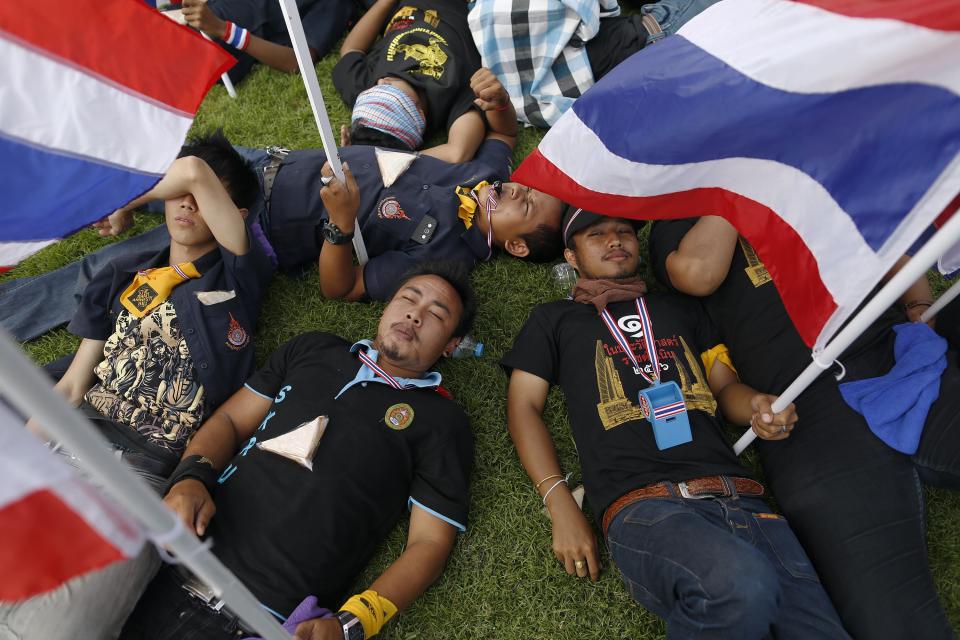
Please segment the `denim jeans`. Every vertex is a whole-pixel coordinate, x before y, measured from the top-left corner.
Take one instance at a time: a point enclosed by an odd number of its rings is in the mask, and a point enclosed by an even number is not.
[[[119,637],[123,640],[228,640],[251,635],[238,629],[236,625],[184,591],[178,578],[170,567],[164,567],[154,578],[126,622]]]
[[[710,6],[714,4],[719,0],[661,0],[653,4],[647,4],[641,7],[641,12],[650,15],[655,18],[662,29],[662,33],[648,35],[647,45],[674,33],[687,22]]]
[[[787,639],[849,638],[802,547],[785,519],[772,513],[764,501],[757,497],[731,497],[688,499],[678,497],[642,500],[627,506],[611,522],[606,543],[634,600],[666,621],[669,640],[685,638],[750,640],[771,637]]]
[[[0,325],[7,330],[20,342],[29,340],[70,321],[75,313],[87,284],[105,266],[116,258],[137,253],[157,253],[170,244],[166,226],[162,224],[143,233],[125,240],[107,245],[77,261],[45,274],[0,283]],[[268,157],[265,151],[237,146],[239,153],[252,164],[262,181],[262,169]],[[248,216],[249,221],[257,220],[263,210],[263,199],[259,195]],[[150,203],[147,210],[163,213],[163,202]]]

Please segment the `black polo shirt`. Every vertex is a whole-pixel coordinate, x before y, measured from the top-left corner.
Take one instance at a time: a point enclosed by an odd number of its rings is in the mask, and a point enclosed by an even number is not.
[[[646,296],[661,365],[661,380],[676,382],[681,389],[690,422],[693,441],[663,450],[657,448],[651,424],[643,416],[638,404],[638,392],[650,385],[633,371],[633,366],[592,305],[565,300],[542,304],[534,309],[502,363],[507,370],[520,369],[563,388],[572,434],[577,446],[588,501],[599,519],[611,502],[634,489],[662,481],[678,482],[709,475],[750,476],[739,462],[723,434],[715,399],[707,383],[700,355],[720,342],[713,326],[696,300],[685,296],[657,293]],[[641,364],[649,363],[634,301],[609,304],[608,308],[624,332]]]
[[[344,602],[349,587],[409,505],[415,504],[459,528],[466,527],[469,479],[473,456],[473,441],[467,417],[457,405],[431,388],[399,390],[377,382],[358,383],[336,396],[357,374],[362,365],[345,340],[327,333],[312,332],[296,337],[276,351],[246,385],[252,391],[273,401],[259,429],[222,473],[215,497],[217,511],[210,528],[216,554],[266,606],[285,617],[308,595],[317,595],[320,605],[335,610]],[[256,443],[282,435],[324,414],[330,420],[312,459],[312,471],[280,455],[257,448]]]
[[[426,102],[427,137],[437,130],[448,130],[454,121],[474,107],[475,96],[469,85],[471,76],[481,67],[481,58],[471,35],[467,20],[467,3],[460,0],[418,0],[412,4],[398,3],[397,10],[384,31],[384,36],[375,43],[366,54],[354,51],[346,54],[338,61],[332,72],[334,85],[346,104],[352,107],[359,93],[375,85],[380,78],[393,76],[404,79],[424,94]]]
[[[182,337],[186,340],[195,368],[205,391],[205,407],[214,409],[239,388],[255,368],[252,339],[261,303],[274,270],[260,245],[251,238],[248,253],[238,257],[220,246],[193,262],[202,277],[187,281],[173,289],[169,299],[175,308]],[[105,340],[113,333],[117,315],[123,308],[119,296],[130,284],[139,270],[169,266],[169,246],[156,254],[140,254],[118,258],[99,271],[87,286],[75,315],[67,328],[70,332],[83,338]],[[233,298],[214,303],[207,297],[196,294],[215,291],[234,292]]]
[[[486,238],[475,225],[468,230],[458,216],[459,200],[455,193],[456,186],[472,186],[483,180],[505,180],[509,179],[512,150],[500,140],[486,140],[472,161],[456,165],[421,154],[389,188],[384,186],[373,146],[352,146],[341,149],[341,159],[348,163],[358,183],[360,196],[358,220],[370,259],[364,269],[366,292],[372,299],[387,300],[399,277],[414,264],[425,259],[443,259],[473,264],[488,257]],[[319,224],[328,217],[320,196],[320,171],[327,158],[321,149],[290,152],[278,171],[270,197],[269,236],[283,268],[288,269],[315,260],[320,250]]]

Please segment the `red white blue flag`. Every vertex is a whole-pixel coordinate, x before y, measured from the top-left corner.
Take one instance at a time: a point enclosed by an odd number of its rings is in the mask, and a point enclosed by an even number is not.
[[[34,251],[101,218],[153,187],[176,156],[204,95],[221,74],[233,64],[233,58],[195,32],[173,23],[140,0],[30,0],[28,2],[0,1],[0,115],[0,269],[11,266]]]
[[[72,470],[25,429],[22,420],[0,399],[0,577],[0,602],[18,601],[55,588],[75,576],[101,568],[113,562],[135,556],[146,539],[141,529],[95,489],[75,475]]]
[[[515,173],[513,178],[591,211],[640,219],[723,215],[752,243],[774,279],[794,323],[808,345],[823,346],[891,266],[960,191],[960,4],[955,0],[721,0],[668,37],[629,58],[579,99]]]

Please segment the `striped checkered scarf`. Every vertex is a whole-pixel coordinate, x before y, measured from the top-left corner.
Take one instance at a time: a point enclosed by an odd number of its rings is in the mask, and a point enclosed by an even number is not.
[[[400,140],[411,150],[419,148],[423,141],[423,136],[426,126],[425,120],[412,98],[399,88],[388,84],[383,84],[369,88],[358,95],[353,108],[352,125],[367,127],[390,135]]]

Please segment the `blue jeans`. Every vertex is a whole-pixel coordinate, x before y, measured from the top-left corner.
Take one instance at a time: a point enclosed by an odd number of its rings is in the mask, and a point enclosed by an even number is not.
[[[162,224],[141,234],[122,241],[110,244],[63,267],[47,273],[0,283],[0,325],[11,333],[15,339],[21,342],[35,338],[46,332],[70,321],[75,313],[87,284],[105,266],[117,258],[138,253],[156,253],[169,245],[169,234]],[[266,151],[237,146],[238,152],[253,165],[258,177],[262,181],[262,167],[269,161]],[[249,221],[257,220],[263,210],[263,199],[259,195],[248,216]],[[147,210],[163,213],[163,202],[150,203]]]
[[[641,500],[625,507],[610,524],[607,539],[609,549],[633,598],[666,621],[668,639],[707,638],[749,640],[774,636],[781,639],[849,638],[806,555],[785,519],[771,513],[765,502],[757,497],[686,499],[679,497]]]
[[[687,22],[710,6],[714,4],[719,0],[661,0],[653,4],[647,4],[641,7],[641,12],[650,15],[655,18],[662,29],[662,33],[649,35],[646,44],[650,44],[656,41],[674,33]]]

